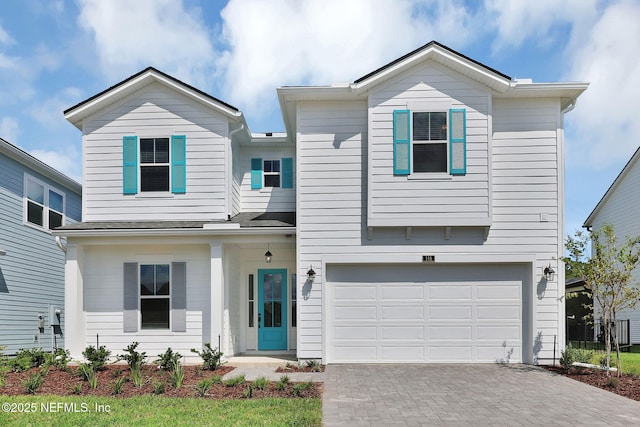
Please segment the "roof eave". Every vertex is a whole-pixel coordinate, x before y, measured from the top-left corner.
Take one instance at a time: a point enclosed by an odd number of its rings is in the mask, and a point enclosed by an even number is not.
[[[587,218],[584,222],[582,228],[593,227],[593,223],[596,217],[602,208],[604,206],[615,190],[630,171],[635,164],[640,158],[640,146],[634,153],[610,186]]]
[[[296,227],[247,227],[243,228],[231,228],[227,229],[221,228],[191,228],[187,229],[183,228],[149,229],[100,229],[66,230],[52,230],[52,235],[63,237],[136,237],[159,236],[182,236],[243,235],[289,235],[296,234]]]
[[[101,92],[69,108],[63,112],[65,118],[79,129],[82,129],[82,120],[97,112],[154,82],[158,82],[177,91],[194,100],[221,113],[233,121],[241,121],[242,114],[237,108],[209,95],[204,92],[152,67],[150,67]]]

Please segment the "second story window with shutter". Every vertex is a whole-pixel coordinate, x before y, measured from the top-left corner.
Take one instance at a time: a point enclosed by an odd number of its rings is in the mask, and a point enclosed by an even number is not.
[[[140,189],[142,192],[155,191],[169,191],[170,175],[169,150],[169,138],[140,138]]]

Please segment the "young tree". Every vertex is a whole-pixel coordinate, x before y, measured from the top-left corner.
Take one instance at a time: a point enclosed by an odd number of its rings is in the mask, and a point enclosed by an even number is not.
[[[600,309],[604,330],[607,374],[609,374],[611,355],[611,344],[612,338],[616,351],[616,366],[620,376],[620,364],[619,343],[616,331],[616,316],[622,309],[633,308],[638,304],[640,296],[640,284],[633,282],[632,271],[640,264],[640,236],[633,238],[627,237],[622,244],[618,244],[612,224],[605,224],[599,229],[588,233],[577,231],[574,237],[569,236],[566,242],[566,248],[569,254],[563,260],[575,274],[584,279],[585,288],[589,289],[594,299],[595,305]],[[590,243],[591,249],[591,257],[587,258],[587,252]]]

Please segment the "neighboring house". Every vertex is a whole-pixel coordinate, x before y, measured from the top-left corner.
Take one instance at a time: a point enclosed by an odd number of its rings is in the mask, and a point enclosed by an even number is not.
[[[66,302],[68,348],[76,358],[87,345],[103,344],[116,353],[135,340],[148,355],[158,354],[169,347],[191,357],[189,349],[210,341],[227,355],[257,352],[293,352],[301,359],[320,359],[324,362],[475,362],[518,361],[533,363],[553,359],[554,340],[565,342],[564,274],[559,261],[563,253],[563,117],[588,85],[584,83],[542,83],[515,80],[434,41],[349,84],[320,87],[284,87],[277,89],[286,129],[284,134],[252,134],[238,109],[155,69],[147,69],[65,111],[65,117],[82,131],[84,192],[83,221],[55,232],[67,237]]]
[[[636,237],[640,235],[640,148],[638,148],[586,220],[583,226],[589,229],[598,229],[605,223],[612,224],[617,238],[622,242],[627,237]],[[631,343],[640,345],[640,308],[623,310],[616,314],[618,320],[630,319],[630,327]],[[640,283],[640,268],[636,268],[633,274],[633,279],[636,283]]]
[[[40,348],[51,350],[55,347],[64,347],[65,330],[64,295],[64,284],[65,256],[56,243],[56,239],[51,233],[51,229],[80,220],[81,208],[81,187],[78,183],[4,140],[0,140],[0,346],[6,346],[4,354],[15,354],[20,348]]]

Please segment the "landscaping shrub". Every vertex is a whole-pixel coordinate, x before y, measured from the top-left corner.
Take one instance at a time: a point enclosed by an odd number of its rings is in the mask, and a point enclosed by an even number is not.
[[[79,372],[83,379],[87,381],[91,389],[97,388],[97,378],[96,371],[91,364],[85,364],[79,364]]]
[[[245,376],[243,375],[239,375],[234,377],[233,377],[225,381],[224,384],[227,387],[232,387],[237,385],[242,384],[245,382]]]
[[[16,372],[22,372],[27,370],[33,367],[38,367],[44,364],[47,359],[47,353],[40,348],[36,349],[20,349],[15,358],[10,362],[12,370]]]
[[[267,378],[261,376],[256,379],[253,383],[253,385],[256,389],[263,390],[267,388],[270,382]]]
[[[92,370],[96,371],[101,369],[105,366],[108,359],[111,353],[105,346],[101,346],[97,349],[93,346],[89,345],[82,353],[85,358],[88,362],[88,366],[90,366]]]
[[[121,377],[115,380],[113,387],[113,394],[116,395],[121,394],[123,386],[127,381],[127,377]]]
[[[203,364],[205,369],[211,370],[215,370],[221,366],[221,358],[223,354],[222,352],[218,351],[218,348],[212,349],[210,343],[205,343],[201,352],[195,349],[191,349],[191,352],[198,354],[203,360]]]
[[[175,365],[179,362],[182,357],[180,353],[172,351],[171,346],[163,353],[158,355],[159,359],[158,359],[153,362],[158,365],[158,368],[167,371],[171,371]]]
[[[299,383],[294,385],[293,390],[293,395],[299,398],[302,394],[302,392],[310,389],[313,387],[313,383],[310,381],[306,382]]]
[[[132,371],[135,369],[140,369],[145,362],[146,352],[139,352],[135,349],[139,346],[139,342],[134,342],[122,350],[125,351],[129,354],[119,355],[117,358],[118,361],[122,360],[126,361],[129,367]]]
[[[184,378],[185,374],[183,365],[178,361],[170,372],[170,378],[172,385],[176,388],[180,388],[182,385]]]
[[[165,390],[165,386],[164,382],[159,381],[154,379],[153,383],[154,393],[155,395],[163,394]]]
[[[66,369],[68,363],[71,359],[69,350],[66,350],[62,348],[58,348],[52,353],[47,353],[45,356],[45,360],[44,365],[49,366],[53,366],[59,369]]]
[[[593,351],[585,349],[574,348],[569,344],[563,352],[559,361],[559,362],[563,368],[567,369],[571,367],[574,362],[586,363],[590,363],[593,356]]]
[[[46,373],[45,375],[43,372],[38,372],[31,375],[25,380],[23,384],[27,392],[31,394],[35,394],[40,387],[44,382]]]
[[[204,397],[209,389],[211,387],[212,383],[210,379],[203,379],[198,382],[196,386],[196,390],[198,393],[199,397]]]

